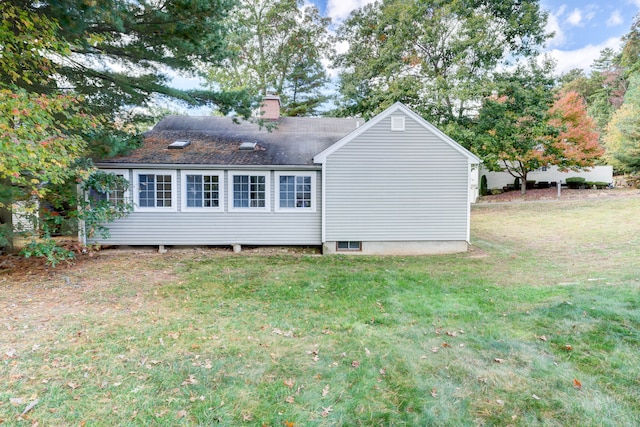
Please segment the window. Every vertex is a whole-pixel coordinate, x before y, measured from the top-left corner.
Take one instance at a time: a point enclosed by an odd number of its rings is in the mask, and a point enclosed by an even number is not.
[[[204,209],[211,210],[221,210],[223,205],[221,199],[222,195],[221,191],[223,183],[222,182],[223,178],[221,172],[203,171],[182,171],[182,210],[187,211],[200,210]]]
[[[405,117],[391,117],[391,130],[394,131],[404,131],[405,129]]]
[[[277,194],[278,198],[277,203],[277,210],[315,210],[315,174],[302,175],[298,175],[287,173],[276,173],[278,185]]]
[[[361,251],[362,249],[362,242],[358,241],[339,241],[336,243],[337,251]]]
[[[146,172],[139,171],[135,173],[136,186],[135,197],[135,203],[138,210],[161,210],[176,211],[176,192],[174,187],[176,179],[176,173],[173,171],[160,171]]]
[[[106,191],[100,191],[95,188],[90,188],[89,197],[92,200],[103,201],[107,201],[114,205],[124,204],[129,202],[129,197],[125,182],[113,188],[110,188]],[[129,171],[125,170],[102,170],[101,172],[112,174],[127,181],[129,180]],[[105,182],[104,185],[110,185]]]
[[[256,173],[250,174],[234,173],[230,173],[230,210],[258,210],[262,211],[269,210],[268,192],[269,184],[268,173]]]

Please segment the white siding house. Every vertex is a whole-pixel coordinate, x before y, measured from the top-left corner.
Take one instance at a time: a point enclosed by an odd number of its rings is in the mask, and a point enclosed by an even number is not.
[[[477,158],[403,105],[397,103],[365,124],[362,119],[271,117],[277,126],[271,131],[249,122],[235,123],[227,117],[169,117],[162,120],[146,135],[144,145],[130,154],[98,162],[98,168],[124,176],[131,184],[125,197],[133,202],[134,210],[129,216],[109,224],[109,239],[90,238],[88,242],[118,245],[322,245],[324,253],[379,254],[418,254],[466,251],[469,240],[470,204],[477,188]]]

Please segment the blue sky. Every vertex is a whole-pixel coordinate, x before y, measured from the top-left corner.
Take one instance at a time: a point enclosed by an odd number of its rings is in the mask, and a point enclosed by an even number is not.
[[[573,68],[580,68],[588,71],[594,59],[598,57],[601,50],[607,47],[617,50],[620,46],[620,38],[628,32],[635,16],[640,12],[640,0],[611,0],[607,1],[573,0],[541,0],[541,6],[549,12],[547,30],[556,34],[548,43],[547,51],[557,62],[556,72],[560,73],[565,72]],[[345,19],[351,11],[374,0],[305,0],[317,5],[323,15],[331,17],[335,24]]]

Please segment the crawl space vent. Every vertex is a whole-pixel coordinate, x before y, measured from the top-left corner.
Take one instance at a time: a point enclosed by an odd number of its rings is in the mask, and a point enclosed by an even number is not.
[[[168,145],[168,149],[183,149],[191,144],[191,140],[177,140]]]

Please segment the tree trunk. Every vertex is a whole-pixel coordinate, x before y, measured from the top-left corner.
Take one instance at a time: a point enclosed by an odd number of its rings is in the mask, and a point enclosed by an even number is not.
[[[13,231],[13,220],[11,208],[12,204],[11,195],[10,197],[11,191],[10,183],[8,186],[5,181],[0,181],[0,243],[0,249],[6,252],[10,253],[14,252]]]
[[[521,187],[521,195],[525,195],[526,193],[526,187],[527,177],[527,173],[523,173],[522,175],[520,189]]]

